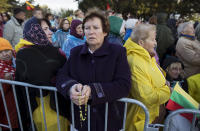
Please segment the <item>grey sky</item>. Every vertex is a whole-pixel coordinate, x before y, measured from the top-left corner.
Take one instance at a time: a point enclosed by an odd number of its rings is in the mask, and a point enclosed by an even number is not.
[[[73,2],[76,0],[35,0],[36,5],[37,3],[41,5],[46,5],[51,9],[55,11],[58,11],[62,8],[67,9],[71,9],[75,10],[78,9],[78,2]],[[25,2],[27,0],[18,0],[21,2]]]

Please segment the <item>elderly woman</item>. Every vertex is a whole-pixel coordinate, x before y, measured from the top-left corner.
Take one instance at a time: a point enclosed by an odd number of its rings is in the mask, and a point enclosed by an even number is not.
[[[62,19],[59,25],[59,29],[54,33],[52,37],[52,41],[56,43],[55,44],[54,46],[61,48],[62,48],[62,47],[64,43],[67,38],[67,36],[69,33],[70,23],[68,19]]]
[[[179,26],[178,29],[180,36],[177,43],[176,48],[176,54],[178,57],[183,63],[185,68],[184,69],[184,77],[186,77],[186,78],[195,74],[200,73],[200,43],[197,39],[196,41],[193,25],[193,24],[189,22],[185,23],[184,23]]]
[[[60,50],[52,45],[52,33],[49,28],[51,24],[45,19],[40,20],[35,17],[33,17],[27,21],[25,25],[23,33],[24,39],[21,39],[19,43],[17,44],[15,48],[17,52],[16,59],[16,80],[19,81],[25,82],[36,85],[45,86],[55,86],[55,77],[58,69],[62,67],[66,60],[64,53],[60,52]],[[47,130],[53,131],[57,130],[57,113],[53,110],[55,107],[54,93],[43,90],[43,96],[47,126]],[[40,96],[38,90],[30,88],[29,91],[31,107],[33,115],[33,119],[37,130],[41,131],[45,130],[42,114],[42,105],[40,101]],[[23,126],[24,126],[24,130],[28,130],[30,127],[30,121],[26,95],[24,88],[17,88],[18,100],[20,109],[23,113],[21,111]],[[65,115],[63,111],[59,110],[59,111],[62,116],[60,116],[61,130],[66,130],[68,127],[67,119],[63,117]],[[63,101],[62,95],[58,95],[59,100],[62,104],[59,103],[61,109],[65,108],[67,102]]]
[[[155,39],[156,35],[156,28],[154,25],[146,24],[141,24],[134,28],[132,35],[131,36],[124,45],[127,50],[127,55],[129,64],[131,71],[132,86],[131,91],[129,95],[130,98],[136,99],[140,101],[145,104],[149,111],[150,117],[150,123],[152,123],[159,115],[159,111],[160,105],[164,104],[169,98],[170,94],[170,91],[168,86],[167,85],[165,77],[162,72],[162,69],[158,66],[154,57],[155,55],[155,50],[154,50],[157,44]],[[128,105],[128,110],[126,126],[126,131],[143,131],[144,123],[145,119],[145,115],[143,111],[139,106],[135,105]]]
[[[109,103],[108,110],[108,131],[117,131],[122,128],[123,110],[123,104],[115,101],[123,97],[127,97],[131,85],[130,82],[130,73],[126,55],[126,51],[124,47],[115,44],[109,43],[105,40],[104,40],[109,32],[109,24],[107,19],[102,15],[101,11],[95,9],[89,11],[83,21],[83,26],[84,32],[86,36],[86,44],[78,46],[72,49],[68,61],[59,72],[57,76],[57,87],[58,91],[62,93],[66,98],[66,99],[70,98],[75,105],[74,107],[75,113],[75,127],[80,131],[87,131],[87,104],[91,105],[91,119],[90,117],[92,131],[104,131],[105,113],[105,103],[108,102]]]
[[[75,47],[79,45],[81,45],[85,43],[84,32],[83,34],[82,25],[82,21],[76,19],[72,21],[70,29],[70,33],[67,37],[67,38],[62,47],[62,49],[65,53],[67,57],[68,59],[70,55],[70,50]]]

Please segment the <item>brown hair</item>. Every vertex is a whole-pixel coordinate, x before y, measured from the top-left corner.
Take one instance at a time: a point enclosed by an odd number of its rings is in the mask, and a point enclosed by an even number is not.
[[[84,26],[86,22],[90,19],[92,19],[96,17],[100,19],[103,31],[103,32],[108,34],[110,30],[109,22],[107,18],[106,19],[105,15],[102,14],[104,14],[103,11],[102,11],[97,8],[92,8],[88,10],[83,21],[83,29],[84,31]]]
[[[63,29],[64,21],[67,20],[70,26],[70,23],[70,21],[66,18],[65,18],[61,20],[59,24],[59,29]],[[69,25],[69,29],[70,27]]]
[[[154,15],[150,17],[149,20],[149,24],[152,24],[157,25],[157,16]]]

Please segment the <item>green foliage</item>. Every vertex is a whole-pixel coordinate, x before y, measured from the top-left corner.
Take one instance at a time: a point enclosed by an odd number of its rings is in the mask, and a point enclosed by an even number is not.
[[[64,18],[69,16],[73,14],[73,10],[67,9],[68,10],[61,8],[63,9],[60,9],[59,13],[58,11],[58,16]]]
[[[0,13],[5,12],[10,10],[8,9],[12,7],[12,5],[7,1],[9,0],[0,0]]]
[[[106,8],[107,3],[109,3],[110,4],[112,9],[116,12],[122,13],[123,12],[131,12],[133,15],[138,16],[150,16],[158,12],[165,12],[169,14],[181,14],[181,16],[188,16],[194,13],[199,13],[200,11],[200,4],[199,0],[181,0],[179,4],[178,1],[179,0],[84,0],[79,4],[79,8],[83,10],[84,11],[88,10],[87,9],[95,6],[100,8],[101,9],[105,10]]]

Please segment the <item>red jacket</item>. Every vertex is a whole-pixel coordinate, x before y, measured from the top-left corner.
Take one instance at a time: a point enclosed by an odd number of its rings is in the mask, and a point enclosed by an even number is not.
[[[7,106],[10,120],[11,122],[12,128],[18,128],[18,121],[16,108],[13,92],[11,86],[7,84],[3,84],[3,91],[4,93]],[[11,73],[14,79],[15,70],[12,66],[12,61],[7,62],[5,61],[0,60],[0,78],[3,79],[5,78],[5,74],[7,73]],[[0,95],[0,122],[1,124],[5,124],[8,125],[6,114],[1,94]],[[6,128],[2,129],[5,130],[5,129]]]

